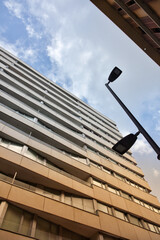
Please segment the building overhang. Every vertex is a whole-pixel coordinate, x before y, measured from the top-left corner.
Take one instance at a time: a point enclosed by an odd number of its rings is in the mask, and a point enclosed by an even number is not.
[[[145,1],[137,0],[89,0],[93,3],[112,21],[126,34],[154,61],[160,66],[160,11],[159,0],[143,0]]]

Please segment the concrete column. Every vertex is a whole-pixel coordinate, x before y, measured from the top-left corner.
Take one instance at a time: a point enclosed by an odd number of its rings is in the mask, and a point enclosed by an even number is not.
[[[93,199],[93,204],[94,210],[97,214],[98,207],[97,200]]]
[[[1,226],[4,219],[4,217],[6,213],[8,207],[8,203],[6,201],[2,201],[0,205],[0,226]]]
[[[31,237],[35,237],[36,228],[37,224],[37,219],[36,214],[33,219],[32,225],[31,228]]]
[[[100,233],[98,232],[92,236],[90,240],[104,240],[103,235]]]
[[[60,201],[63,202],[64,202],[64,198],[65,198],[64,192],[62,192],[60,197]]]

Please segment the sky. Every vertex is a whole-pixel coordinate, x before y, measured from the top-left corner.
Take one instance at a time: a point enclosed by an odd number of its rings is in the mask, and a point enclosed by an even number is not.
[[[105,87],[105,84],[112,69],[116,66],[123,71],[121,75],[111,86],[113,89],[160,147],[160,67],[152,60],[113,23],[94,5],[88,0],[0,0],[0,46],[7,50],[38,71],[51,80],[81,99],[101,113],[115,121],[120,131],[124,136],[130,133],[136,133],[137,129]],[[139,167],[141,167],[152,190],[152,194],[157,196],[160,201],[160,163],[155,152],[140,134],[137,141],[131,149]]]

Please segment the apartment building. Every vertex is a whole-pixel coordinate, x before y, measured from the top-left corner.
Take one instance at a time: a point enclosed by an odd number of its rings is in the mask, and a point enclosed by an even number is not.
[[[121,156],[112,150],[112,146],[122,137],[116,126],[115,122],[102,115],[82,101],[53,82],[49,80],[4,49],[0,48],[0,167],[0,239],[19,240],[39,239],[44,240],[85,240],[89,239],[94,240],[156,240],[160,239],[160,204],[156,197],[151,194],[151,190],[135,160],[129,152]]]

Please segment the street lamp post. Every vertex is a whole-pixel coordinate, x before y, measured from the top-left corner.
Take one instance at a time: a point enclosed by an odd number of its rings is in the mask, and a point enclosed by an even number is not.
[[[118,152],[122,154],[123,154],[129,150],[129,149],[135,142],[139,133],[141,133],[152,147],[155,151],[157,153],[157,157],[160,161],[160,149],[159,147],[146,131],[138,121],[124,104],[111,88],[109,85],[109,83],[114,81],[119,77],[122,72],[119,68],[115,67],[110,74],[108,79],[109,81],[105,85],[110,92],[114,97],[133,122],[135,124],[139,131],[134,135],[135,134],[130,134],[122,139],[117,143],[113,146],[113,149]]]

